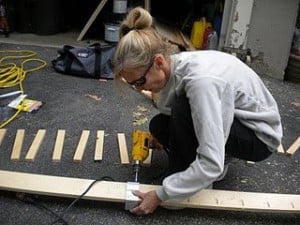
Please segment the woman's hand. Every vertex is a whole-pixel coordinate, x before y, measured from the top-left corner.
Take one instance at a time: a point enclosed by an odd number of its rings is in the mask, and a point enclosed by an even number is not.
[[[162,202],[158,197],[155,191],[152,191],[145,193],[138,191],[134,191],[133,193],[134,195],[139,197],[140,199],[140,200],[139,204],[130,210],[131,213],[138,215],[147,215],[153,213],[155,210],[160,204]]]

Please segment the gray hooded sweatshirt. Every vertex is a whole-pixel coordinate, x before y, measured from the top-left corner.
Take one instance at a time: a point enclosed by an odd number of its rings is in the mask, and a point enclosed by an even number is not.
[[[256,136],[268,146],[271,151],[275,151],[281,142],[282,134],[281,120],[276,102],[261,80],[255,72],[236,57],[219,51],[194,51],[192,52],[184,52],[171,56],[171,72],[170,77],[166,85],[159,93],[157,105],[161,113],[170,115],[172,105],[176,95],[186,94],[189,100],[195,133],[199,144],[196,158],[185,171],[180,172],[170,175],[164,179],[162,187],[156,190],[158,197],[162,200],[172,199],[181,201],[189,197],[202,189],[206,188],[212,184],[222,173],[224,168],[225,148],[225,144],[229,135],[232,123],[234,117],[240,120],[241,123],[255,132]]]

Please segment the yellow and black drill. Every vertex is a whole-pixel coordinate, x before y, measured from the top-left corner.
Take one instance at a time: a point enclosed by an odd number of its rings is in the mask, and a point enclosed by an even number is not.
[[[150,133],[140,130],[135,130],[133,133],[133,139],[132,154],[133,164],[134,178],[135,176],[134,181],[137,182],[139,181],[139,175],[142,162],[148,157],[149,153],[150,146],[152,141],[152,136]]]
[[[134,130],[133,135],[132,155],[133,165],[134,178],[134,182],[127,182],[126,194],[125,209],[128,210],[133,208],[139,200],[139,198],[131,193],[134,190],[138,190],[139,188],[139,175],[142,164],[147,158],[149,156],[149,152],[152,147],[156,149],[162,149],[162,146],[157,141],[150,133],[140,130]]]

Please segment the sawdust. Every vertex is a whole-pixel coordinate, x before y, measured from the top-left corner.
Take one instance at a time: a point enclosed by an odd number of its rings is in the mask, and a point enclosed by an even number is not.
[[[141,106],[137,106],[137,112],[133,112],[133,116],[134,120],[133,121],[133,125],[138,126],[140,126],[148,122],[148,119],[149,109],[145,108],[147,107]]]

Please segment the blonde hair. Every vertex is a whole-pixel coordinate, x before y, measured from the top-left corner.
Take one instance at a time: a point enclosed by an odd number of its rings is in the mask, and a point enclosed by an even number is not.
[[[170,53],[170,46],[168,42],[163,39],[153,27],[153,21],[152,17],[149,12],[144,9],[140,7],[137,7],[132,9],[122,23],[120,27],[120,39],[116,48],[113,61],[115,78],[121,78],[120,72],[125,68],[134,68],[145,67],[149,65],[155,54],[161,53],[166,57],[168,57]]]

